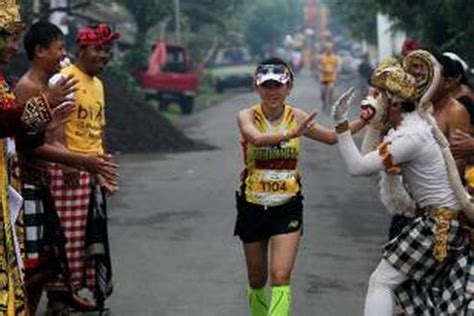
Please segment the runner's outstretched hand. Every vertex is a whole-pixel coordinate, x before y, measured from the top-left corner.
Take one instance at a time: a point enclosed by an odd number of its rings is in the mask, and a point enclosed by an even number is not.
[[[315,124],[314,119],[318,113],[317,112],[313,112],[306,117],[294,131],[292,136],[294,137],[298,137],[303,135]]]

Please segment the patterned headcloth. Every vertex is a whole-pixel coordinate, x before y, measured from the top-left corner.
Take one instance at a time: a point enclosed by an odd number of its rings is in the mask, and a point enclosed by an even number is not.
[[[76,38],[76,42],[81,46],[86,45],[103,45],[112,43],[116,40],[120,38],[120,34],[112,31],[112,30],[108,25],[104,24],[100,24],[94,27],[86,27],[79,30]]]
[[[377,88],[384,90],[405,100],[413,100],[415,96],[415,90],[416,86],[414,77],[407,73],[395,59],[389,58],[381,62],[372,73],[370,81],[371,85]]]
[[[0,31],[8,33],[14,33],[24,28],[19,11],[19,7],[16,3],[16,0],[0,0]]]

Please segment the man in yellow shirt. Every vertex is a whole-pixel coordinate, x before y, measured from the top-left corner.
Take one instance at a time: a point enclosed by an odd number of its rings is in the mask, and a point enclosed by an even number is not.
[[[116,179],[93,175],[85,171],[57,166],[51,170],[51,192],[66,239],[66,253],[68,264],[68,275],[56,275],[48,287],[48,309],[52,314],[72,310],[103,310],[105,298],[112,292],[111,277],[111,269],[107,231],[107,218],[105,204],[105,193],[114,194],[117,188]],[[113,42],[120,36],[103,23],[95,27],[87,27],[79,30],[77,38],[78,53],[76,62],[60,71],[62,75],[73,75],[78,82],[75,98],[75,108],[63,130],[57,137],[71,152],[85,154],[97,154],[107,158],[104,141],[105,111],[104,89],[101,81],[97,76],[102,73],[111,56],[110,52]],[[90,293],[83,296],[77,293]]]
[[[326,109],[327,105],[332,104],[333,92],[335,84],[337,78],[337,74],[339,66],[339,59],[338,55],[333,52],[333,43],[326,43],[324,47],[324,52],[320,55],[318,64],[319,66],[320,78],[321,92],[321,96],[323,104],[323,109]]]

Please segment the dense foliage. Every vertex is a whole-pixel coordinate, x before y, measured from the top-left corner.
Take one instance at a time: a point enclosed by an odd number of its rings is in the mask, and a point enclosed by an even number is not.
[[[397,23],[397,27],[401,28],[417,39],[424,45],[436,47],[443,51],[453,51],[466,58],[471,66],[474,64],[474,25],[472,22],[472,13],[474,9],[474,1],[470,0],[420,0],[414,1],[376,0],[382,12],[386,13],[393,17]]]
[[[470,0],[419,0],[415,1],[405,0],[359,0],[355,1],[335,0],[324,0],[331,10],[331,15],[339,20],[351,31],[354,37],[367,39],[375,44],[376,28],[376,13],[381,12],[390,16],[395,23],[394,27],[404,31],[425,46],[433,46],[442,51],[453,51],[466,58],[470,65],[474,65],[474,25],[472,21],[472,13],[474,9],[474,1]]]
[[[342,24],[349,33],[355,38],[368,41],[370,43],[375,44],[377,39],[376,17],[377,13],[377,7],[376,0],[359,0],[355,1],[337,0],[324,0],[324,2],[328,7],[330,11],[331,19],[338,24]]]

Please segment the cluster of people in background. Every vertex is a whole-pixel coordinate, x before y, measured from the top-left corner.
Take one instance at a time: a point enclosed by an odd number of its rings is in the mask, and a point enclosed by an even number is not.
[[[104,88],[98,78],[111,58],[110,51],[114,42],[120,36],[105,24],[82,28],[77,33],[75,61],[71,63],[67,60],[63,34],[58,27],[48,22],[38,22],[25,29],[15,0],[0,3],[0,63],[8,68],[12,56],[18,51],[18,40],[23,33],[24,50],[30,62],[29,69],[14,86],[10,86],[8,78],[0,74],[0,180],[1,207],[0,234],[0,315],[35,315],[40,300],[45,290],[48,298],[48,315],[77,315],[86,311],[105,310],[105,300],[112,291],[112,275],[107,230],[106,196],[116,193],[118,186],[117,165],[106,151],[104,136],[106,122]]]

